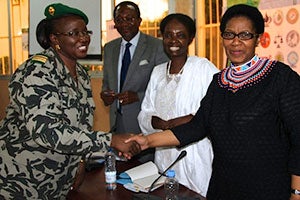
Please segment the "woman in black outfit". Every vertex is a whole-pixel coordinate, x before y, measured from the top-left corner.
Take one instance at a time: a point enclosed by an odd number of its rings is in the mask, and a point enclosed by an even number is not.
[[[213,170],[207,195],[207,200],[293,200],[300,199],[298,192],[300,188],[300,76],[288,66],[278,61],[258,57],[255,53],[255,48],[259,42],[261,35],[264,31],[264,20],[258,9],[247,5],[240,4],[230,7],[225,13],[221,22],[220,29],[224,47],[228,58],[230,62],[228,67],[215,75],[197,113],[190,122],[166,131],[145,136],[136,136],[130,140],[136,140],[143,149],[151,147],[176,145],[180,147],[196,141],[208,136],[211,140],[214,153]]]

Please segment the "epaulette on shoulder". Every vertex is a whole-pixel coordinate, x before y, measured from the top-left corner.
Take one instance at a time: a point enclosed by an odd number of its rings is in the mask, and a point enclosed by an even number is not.
[[[48,57],[44,55],[38,54],[37,54],[33,56],[31,60],[33,61],[31,62],[38,63],[36,62],[44,64],[48,59]]]

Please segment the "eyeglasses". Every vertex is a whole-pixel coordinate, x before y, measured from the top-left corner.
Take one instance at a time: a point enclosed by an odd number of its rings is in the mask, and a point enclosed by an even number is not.
[[[253,37],[257,37],[258,35],[259,34],[255,34],[248,32],[244,31],[246,32],[242,32],[235,34],[237,33],[231,32],[222,32],[221,35],[222,38],[227,40],[231,40],[235,38],[237,35],[238,39],[243,40],[249,40],[253,38]]]
[[[127,23],[131,23],[129,24],[135,23],[133,22],[137,19],[134,17],[127,17],[121,18],[123,17],[118,17],[114,19],[115,24],[120,24],[126,22]]]
[[[77,37],[75,38],[84,37],[89,37],[94,33],[90,30],[86,30],[88,31],[71,31],[63,33],[55,33],[55,35],[62,35],[70,37],[75,37],[73,38]]]

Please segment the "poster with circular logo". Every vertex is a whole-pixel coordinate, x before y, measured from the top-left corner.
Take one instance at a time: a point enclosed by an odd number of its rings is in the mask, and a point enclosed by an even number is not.
[[[290,9],[289,9],[286,16],[286,20],[291,24],[293,24],[297,22],[299,15],[299,13],[297,9],[296,8],[292,8]]]
[[[292,30],[287,34],[286,39],[286,41],[288,45],[288,46],[293,47],[297,46],[299,42],[299,33],[297,31],[293,30]]]
[[[279,26],[283,21],[283,12],[281,10],[277,10],[277,12],[276,10],[273,16],[273,20],[275,24]]]
[[[272,21],[272,17],[266,13],[264,16],[265,26],[265,27],[269,27],[269,25]]]
[[[277,52],[275,56],[275,59],[279,61],[284,62],[284,56],[282,52]]]
[[[264,32],[261,37],[260,39],[260,43],[263,48],[267,48],[270,44],[271,41],[269,33],[265,32]]]
[[[296,67],[297,61],[298,63],[299,58],[298,54],[294,51],[292,51],[288,54],[287,59],[290,66],[291,67],[293,68]]]

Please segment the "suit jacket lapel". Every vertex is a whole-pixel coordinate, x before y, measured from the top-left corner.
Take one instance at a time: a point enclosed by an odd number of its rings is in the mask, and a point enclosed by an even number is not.
[[[130,64],[129,67],[127,74],[126,79],[124,83],[123,88],[126,84],[127,80],[129,80],[139,66],[140,59],[141,57],[144,53],[145,49],[147,45],[146,44],[146,39],[145,34],[144,34],[141,32],[139,40]]]
[[[122,42],[121,37],[115,44],[112,49],[112,53],[113,57],[111,58],[112,62],[112,69],[114,76],[112,76],[117,78],[117,80],[115,81],[112,82],[115,83],[114,88],[110,88],[116,91],[118,91],[118,83],[119,79],[118,72],[118,65],[120,52],[121,40]]]

